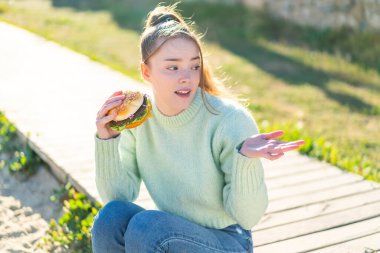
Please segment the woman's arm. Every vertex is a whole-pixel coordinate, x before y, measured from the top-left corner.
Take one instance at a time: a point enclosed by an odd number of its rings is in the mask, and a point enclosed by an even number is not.
[[[302,140],[288,143],[278,141],[273,139],[279,137],[284,132],[280,131],[264,134],[260,134],[256,123],[248,110],[235,110],[232,115],[227,115],[223,121],[219,134],[221,149],[219,157],[222,171],[224,172],[226,185],[223,190],[223,202],[226,212],[242,226],[246,229],[250,229],[257,224],[266,211],[268,204],[268,198],[264,175],[264,170],[260,158],[264,158],[272,160],[280,158],[284,152],[298,148],[303,142]]]
[[[96,185],[101,198],[104,204],[112,200],[126,200],[132,202],[138,197],[141,181],[137,166],[135,150],[135,139],[130,130],[124,130],[120,135],[114,138],[103,140],[99,138],[95,135],[95,153]]]
[[[259,158],[249,158],[239,153],[238,147],[249,137],[259,133],[256,123],[248,111],[238,109],[226,115],[224,120],[222,121],[218,130],[217,137],[219,149],[219,160],[221,169],[224,173],[225,185],[223,189],[223,203],[225,211],[245,229],[250,229],[257,224],[266,211],[268,204],[267,188],[265,184],[263,167]]]

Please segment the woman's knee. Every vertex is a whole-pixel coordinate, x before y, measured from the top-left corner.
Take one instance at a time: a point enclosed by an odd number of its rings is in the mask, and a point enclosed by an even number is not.
[[[95,217],[92,228],[92,233],[98,233],[96,232],[106,233],[110,230],[114,230],[118,227],[122,228],[127,226],[129,221],[135,214],[144,210],[144,209],[130,202],[124,201],[114,200],[107,203],[98,213]]]
[[[151,240],[155,240],[157,236],[162,237],[175,231],[180,226],[181,222],[178,222],[180,218],[166,212],[155,210],[146,210],[135,215],[130,221],[125,236],[131,239],[136,238],[143,238]]]
[[[168,214],[165,212],[160,211],[156,210],[146,210],[137,214],[130,220],[130,224],[131,228],[132,228],[136,227],[140,229],[145,227],[150,228],[160,223],[165,222],[168,218]]]
[[[126,232],[124,236],[125,240],[125,244],[127,251],[146,252],[162,252],[156,248],[158,243],[162,238],[166,236],[166,230],[163,230],[165,224],[168,220],[168,214],[164,212],[155,210],[146,210],[135,215],[130,221]]]

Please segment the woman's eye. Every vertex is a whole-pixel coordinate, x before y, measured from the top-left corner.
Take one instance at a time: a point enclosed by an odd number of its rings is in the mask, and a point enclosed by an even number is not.
[[[172,70],[177,70],[179,69],[175,66],[171,66],[173,67],[170,67],[167,69]]]
[[[178,70],[178,67],[176,66],[170,66],[172,67],[168,67],[167,69],[172,70]],[[198,65],[194,67],[194,70],[197,70],[201,67]]]

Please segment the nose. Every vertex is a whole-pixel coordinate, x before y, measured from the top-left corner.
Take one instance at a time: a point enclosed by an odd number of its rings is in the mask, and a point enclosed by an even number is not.
[[[186,83],[190,81],[191,75],[190,71],[186,70],[184,70],[181,74],[180,83]]]

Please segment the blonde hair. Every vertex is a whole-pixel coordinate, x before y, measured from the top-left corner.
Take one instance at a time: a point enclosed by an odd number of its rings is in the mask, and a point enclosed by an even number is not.
[[[209,111],[214,114],[219,114],[210,104],[207,100],[204,91],[205,91],[212,95],[226,98],[232,100],[238,100],[231,92],[229,92],[221,81],[215,78],[208,64],[204,62],[200,39],[204,36],[200,35],[197,35],[191,27],[193,23],[191,22],[187,23],[181,15],[181,14],[176,11],[177,4],[181,2],[176,2],[175,4],[167,6],[161,6],[160,3],[149,13],[146,21],[145,22],[145,27],[140,39],[140,48],[142,60],[143,63],[147,64],[150,57],[161,48],[164,43],[170,39],[175,38],[183,38],[191,40],[195,43],[198,48],[200,53],[201,67],[200,85],[203,102],[208,110]]]

